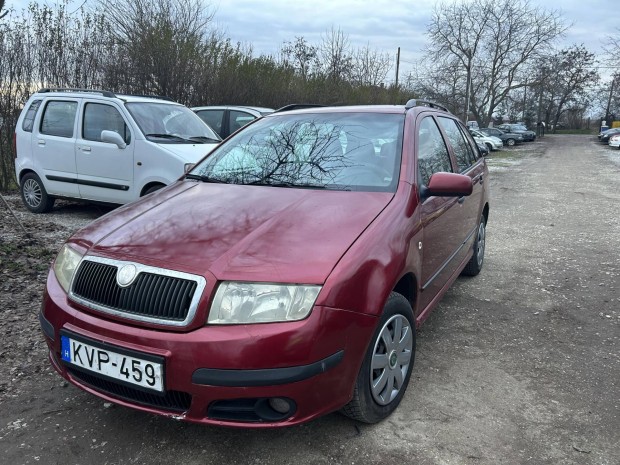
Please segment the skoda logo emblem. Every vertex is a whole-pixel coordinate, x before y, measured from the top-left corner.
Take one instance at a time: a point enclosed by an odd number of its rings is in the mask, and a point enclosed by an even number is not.
[[[121,267],[118,271],[116,277],[117,284],[122,287],[126,287],[133,283],[137,275],[137,270],[136,266],[132,264],[128,264]]]

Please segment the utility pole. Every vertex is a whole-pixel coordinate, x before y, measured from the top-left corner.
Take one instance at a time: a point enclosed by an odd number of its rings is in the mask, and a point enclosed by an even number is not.
[[[399,80],[399,73],[400,53],[400,47],[398,47],[397,52],[396,66],[395,85],[396,89],[398,90]]]

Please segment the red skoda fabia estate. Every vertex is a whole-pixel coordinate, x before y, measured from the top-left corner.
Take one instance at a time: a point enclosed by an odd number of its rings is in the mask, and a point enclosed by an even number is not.
[[[176,183],[110,213],[87,226],[67,241],[50,269],[40,319],[54,368],[73,384],[110,402],[194,422],[250,427],[271,427],[297,424],[337,410],[359,421],[374,423],[386,417],[399,405],[409,382],[414,362],[416,330],[459,274],[478,275],[483,263],[488,211],[487,167],[468,131],[458,119],[435,104],[413,100],[402,106],[326,107],[276,113],[253,122],[227,140]]]

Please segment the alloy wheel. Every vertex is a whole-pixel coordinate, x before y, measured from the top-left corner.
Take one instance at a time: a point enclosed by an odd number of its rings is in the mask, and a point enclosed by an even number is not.
[[[23,197],[26,202],[31,208],[36,209],[41,203],[43,194],[41,187],[37,181],[33,179],[28,179],[24,182],[23,189]]]

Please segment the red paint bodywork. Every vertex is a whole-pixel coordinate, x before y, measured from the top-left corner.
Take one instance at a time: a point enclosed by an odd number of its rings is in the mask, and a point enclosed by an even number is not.
[[[166,389],[183,391],[192,394],[192,406],[182,417],[188,421],[250,427],[284,426],[301,423],[340,408],[351,399],[357,374],[386,299],[395,288],[410,300],[419,327],[471,257],[474,234],[482,214],[488,215],[488,194],[482,181],[488,171],[483,158],[451,187],[466,188],[469,181],[473,192],[462,201],[455,197],[420,198],[415,159],[418,144],[414,135],[420,118],[434,114],[429,108],[415,108],[405,112],[403,107],[356,107],[352,109],[315,109],[311,111],[357,111],[403,113],[405,120],[401,169],[396,193],[336,191],[201,183],[183,180],[137,202],[118,209],[85,227],[68,241],[87,254],[136,262],[205,276],[207,282],[195,318],[188,326],[177,328],[135,322],[94,311],[69,300],[50,270],[43,305],[43,315],[53,326],[56,339],[46,338],[52,362],[61,375],[84,389],[106,399],[141,410],[173,416],[169,412],[125,402],[95,391],[72,378],[58,361],[60,350],[58,331],[63,328],[105,343],[165,357]],[[218,283],[225,280],[314,284],[323,286],[310,317],[294,322],[228,326],[206,325],[209,308]],[[192,373],[198,368],[241,369],[281,368],[314,363],[343,349],[345,357],[336,367],[306,380],[285,385],[261,387],[220,387],[191,384]],[[292,398],[298,405],[294,416],[276,423],[242,423],[217,421],[207,417],[207,406],[214,400],[275,396]],[[436,184],[443,189],[450,187],[443,184],[440,173]]]

